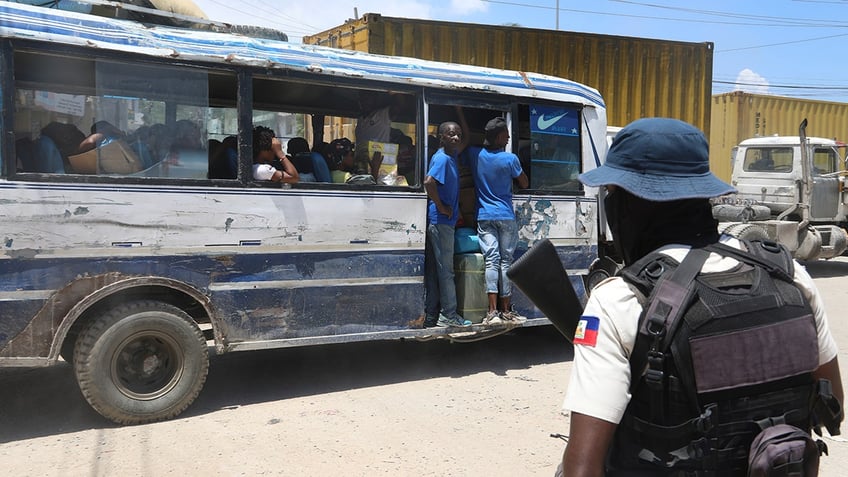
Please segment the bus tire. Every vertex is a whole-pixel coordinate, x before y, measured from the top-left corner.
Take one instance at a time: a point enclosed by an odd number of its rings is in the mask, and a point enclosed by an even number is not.
[[[72,364],[74,357],[74,352],[76,341],[78,337],[75,333],[69,332],[61,346],[60,351],[60,355],[67,363]]]
[[[80,390],[90,405],[104,417],[119,424],[141,424],[169,419],[181,413],[195,400],[205,382],[208,370],[209,358],[205,339],[200,329],[188,314],[173,305],[156,301],[133,301],[109,309],[94,319],[78,338],[74,353],[73,365]]]

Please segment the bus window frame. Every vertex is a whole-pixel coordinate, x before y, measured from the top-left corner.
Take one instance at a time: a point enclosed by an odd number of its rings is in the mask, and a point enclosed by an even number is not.
[[[99,51],[95,58],[85,54],[87,48],[70,45],[57,45],[28,40],[3,40],[2,50],[5,72],[0,79],[4,88],[3,99],[7,104],[14,105],[17,92],[20,86],[36,88],[48,83],[39,83],[31,81],[17,82],[13,73],[15,69],[14,56],[19,53],[33,55],[60,56],[74,60],[94,62],[103,61],[141,66],[162,67],[176,69],[186,68],[205,73],[231,75],[236,81],[236,90],[233,91],[235,103],[234,109],[238,110],[241,93],[239,76],[246,68],[232,67],[216,64],[187,62],[153,58],[148,56],[110,51]],[[6,160],[2,170],[7,179],[17,181],[64,183],[140,185],[149,184],[165,184],[177,186],[206,186],[210,184],[235,187],[247,185],[245,180],[237,179],[182,178],[164,177],[148,177],[121,175],[71,174],[61,174],[37,172],[20,172],[16,170],[16,164]],[[14,108],[5,108],[3,119],[4,138],[8,143],[3,145],[7,157],[16,157],[13,128],[15,115]],[[226,102],[216,97],[217,101],[207,101],[206,107],[222,107]],[[90,96],[98,96],[96,86],[90,91],[70,90],[76,94],[84,94]],[[239,114],[239,129],[243,130]],[[211,96],[207,94],[207,99],[212,100]]]
[[[519,100],[514,103],[513,118],[513,128],[510,133],[518,140],[513,143],[513,153],[519,156],[520,140],[518,126],[518,121],[520,114],[519,108],[523,105],[528,107],[535,106],[550,106],[562,108],[570,108],[576,110],[578,117],[577,121],[580,127],[578,133],[578,140],[579,148],[577,154],[580,161],[580,173],[583,173],[583,165],[582,161],[584,152],[583,148],[585,140],[584,136],[585,128],[583,112],[583,108],[580,104],[574,103],[558,103],[553,101],[543,100],[534,100],[532,103]],[[526,189],[515,189],[515,195],[541,196],[581,197],[587,195],[586,189],[581,182],[579,191],[570,191],[550,189],[536,189],[529,187]],[[532,186],[531,171],[524,171],[527,176]]]
[[[408,86],[374,80],[365,85],[360,78],[353,78],[318,76],[305,72],[290,70],[258,70],[252,68],[249,81],[252,93],[256,92],[255,83],[258,78],[321,87],[330,89],[339,88],[355,91],[371,91],[409,95],[416,110],[412,115],[415,121],[406,124],[414,124],[416,129],[416,145],[421,137],[423,97],[425,89],[419,86]],[[419,170],[423,155],[416,147],[416,184],[404,185],[324,183],[318,182],[297,182],[286,186],[295,189],[314,189],[338,191],[354,191],[359,192],[365,190],[415,192],[423,192],[423,178]],[[359,114],[359,109],[323,109],[318,106],[312,107],[282,102],[274,103],[254,102],[251,109],[250,124],[251,132],[253,127],[252,111],[258,109],[266,111],[277,111],[295,114],[318,114],[326,116],[343,117],[356,120]],[[253,158],[249,155],[247,183],[252,187],[274,187],[274,185],[253,180],[249,170]],[[330,142],[331,138],[324,137],[325,142]]]

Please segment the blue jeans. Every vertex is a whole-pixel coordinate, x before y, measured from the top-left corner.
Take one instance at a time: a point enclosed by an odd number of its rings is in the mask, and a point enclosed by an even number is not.
[[[513,254],[518,242],[518,228],[516,220],[480,220],[478,224],[478,235],[479,243],[485,259],[485,277],[487,293],[498,293],[500,297],[511,297],[511,281],[506,275],[513,261]]]
[[[457,302],[454,275],[454,226],[445,224],[428,224],[425,248],[425,314],[429,316],[438,316],[441,307],[441,313],[448,318],[457,316],[456,310]]]

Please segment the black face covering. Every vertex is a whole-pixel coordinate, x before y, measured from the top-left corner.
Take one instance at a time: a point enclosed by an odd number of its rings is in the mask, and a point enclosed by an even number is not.
[[[617,188],[603,200],[608,223],[613,236],[615,249],[626,265],[630,265],[645,255],[664,245],[671,244],[689,245],[698,247],[718,241],[717,222],[712,216],[711,207],[708,199],[686,199],[664,202],[649,201],[638,197],[621,188]]]
[[[634,258],[636,251],[636,239],[641,231],[638,223],[633,220],[633,215],[628,212],[628,199],[633,196],[623,189],[617,188],[613,191],[608,193],[604,200],[605,211],[608,223],[613,236],[615,250],[627,266],[632,263],[639,257]]]

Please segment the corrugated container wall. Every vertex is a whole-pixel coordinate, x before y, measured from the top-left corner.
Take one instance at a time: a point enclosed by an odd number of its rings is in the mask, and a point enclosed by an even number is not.
[[[798,136],[800,122],[805,118],[808,120],[807,135],[835,139],[842,141],[848,140],[848,103],[827,102],[768,95],[761,95],[737,91],[713,96],[712,103],[712,115],[710,131],[710,159],[712,171],[722,179],[729,181],[731,174],[731,152],[733,147],[743,140],[754,137],[776,135],[787,136]]]
[[[605,98],[609,125],[622,126],[636,119],[654,116],[674,117],[694,124],[709,134],[712,78],[713,43],[693,43],[560,31],[385,17],[378,14],[366,14],[361,19],[349,20],[343,25],[311,36],[303,37],[303,43],[375,53],[547,74],[572,80],[597,88]]]

